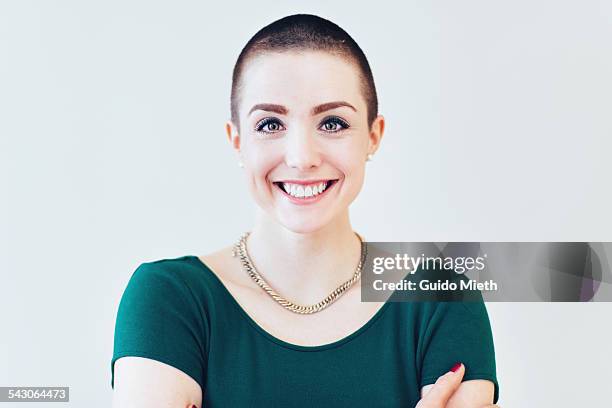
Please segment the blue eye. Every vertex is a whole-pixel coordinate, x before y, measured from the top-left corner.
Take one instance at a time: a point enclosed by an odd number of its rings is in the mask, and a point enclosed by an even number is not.
[[[257,132],[268,133],[273,133],[282,130],[282,124],[278,119],[274,118],[265,118],[256,124],[255,129]]]
[[[347,122],[340,118],[336,116],[331,116],[326,118],[325,118],[321,124],[321,127],[325,132],[334,133],[338,132],[342,130],[347,129],[350,127]]]
[[[320,124],[319,129],[327,133],[336,133],[342,130],[347,129],[350,127],[348,123],[339,117],[335,116],[331,116],[324,119]],[[263,119],[256,124],[254,130],[260,133],[276,133],[285,129],[282,123],[276,118],[269,117]]]

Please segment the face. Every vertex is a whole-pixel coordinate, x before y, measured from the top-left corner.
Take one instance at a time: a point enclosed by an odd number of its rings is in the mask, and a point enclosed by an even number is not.
[[[268,53],[248,61],[243,73],[239,107],[240,133],[232,122],[226,124],[227,133],[243,164],[250,191],[260,208],[282,225],[295,232],[305,233],[315,231],[347,215],[349,205],[357,196],[363,184],[367,154],[377,150],[384,128],[384,119],[380,115],[369,129],[366,103],[361,92],[359,71],[354,65],[339,57],[323,52],[308,51],[304,52]]]

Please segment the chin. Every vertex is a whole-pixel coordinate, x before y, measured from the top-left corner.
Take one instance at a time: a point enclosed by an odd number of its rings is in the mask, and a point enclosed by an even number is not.
[[[282,225],[287,229],[295,233],[304,234],[316,232],[327,225],[329,221],[327,220],[320,219],[317,221],[313,220],[313,217],[299,217],[290,215],[280,216],[282,217],[277,218],[278,222]]]

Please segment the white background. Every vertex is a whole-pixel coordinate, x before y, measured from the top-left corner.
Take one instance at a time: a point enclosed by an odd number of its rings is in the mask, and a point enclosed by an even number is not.
[[[371,241],[612,241],[611,147],[612,125],[612,2],[606,1],[492,1],[348,2],[216,2],[214,7],[202,1],[4,1],[0,4],[0,386],[71,386],[71,406],[108,407],[111,401],[110,370],[114,324],[119,299],[132,272],[141,262],[190,254],[205,254],[233,242],[251,225],[253,206],[222,127],[228,117],[231,70],[241,48],[259,28],[285,15],[306,12],[329,18],[350,32],[370,59],[387,127],[382,147],[368,166],[366,185],[351,209],[353,227]],[[611,352],[610,304],[487,304],[494,333],[502,405],[506,407],[608,407]]]

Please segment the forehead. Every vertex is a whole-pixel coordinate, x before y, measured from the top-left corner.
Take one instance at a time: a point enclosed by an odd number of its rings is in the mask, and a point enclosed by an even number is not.
[[[244,107],[248,107],[258,103],[278,103],[297,110],[308,109],[312,106],[327,102],[343,100],[352,104],[360,111],[365,112],[365,102],[361,93],[359,71],[355,64],[340,56],[318,51],[292,51],[267,53],[253,58],[248,61],[243,72],[241,91],[241,112],[245,112]]]

